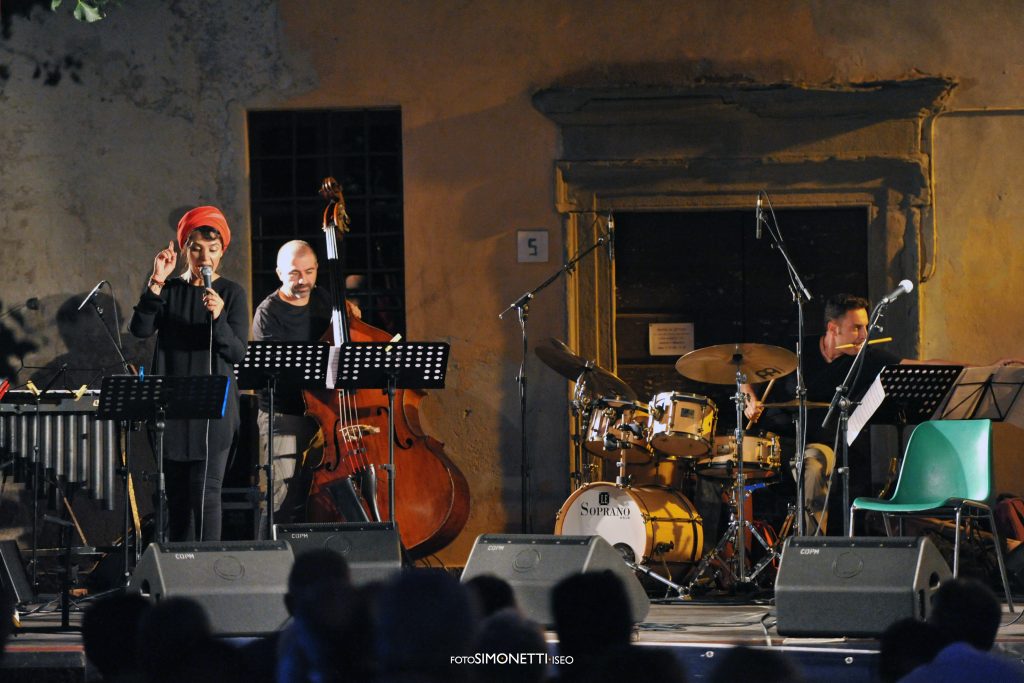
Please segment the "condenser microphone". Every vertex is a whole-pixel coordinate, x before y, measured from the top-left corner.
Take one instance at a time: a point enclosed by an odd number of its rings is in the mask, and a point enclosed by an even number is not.
[[[81,311],[84,307],[96,294],[103,285],[108,283],[106,280],[101,280],[90,292],[82,301],[77,310]],[[28,303],[32,301],[31,299],[25,304],[31,308]],[[38,302],[35,303],[38,305]]]
[[[608,256],[610,261],[615,261],[615,231],[614,218],[612,212],[609,211],[607,220],[608,240]]]
[[[760,192],[757,197],[755,214],[756,224],[756,239],[760,240],[762,236],[762,223],[763,219],[762,210],[762,198]]]
[[[887,305],[889,304],[899,297],[912,291],[914,287],[913,283],[909,280],[905,279],[899,283],[898,287],[880,301],[882,304]]]

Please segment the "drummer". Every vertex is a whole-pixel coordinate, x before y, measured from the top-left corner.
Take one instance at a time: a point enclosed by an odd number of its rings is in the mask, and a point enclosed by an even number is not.
[[[837,387],[842,384],[858,352],[868,336],[870,302],[864,298],[849,294],[838,294],[826,300],[824,313],[825,333],[818,337],[806,337],[803,341],[803,369],[807,403],[830,404]],[[835,463],[835,455],[831,444],[835,443],[835,420],[828,430],[820,426],[826,414],[822,408],[809,412],[804,468],[805,532],[813,535],[819,522],[825,534],[827,516],[823,510],[830,476]],[[880,345],[870,345],[864,350],[862,367],[850,392],[852,400],[859,400],[885,366],[910,363],[921,364],[968,365],[957,361],[904,359],[886,350]],[[750,385],[743,385],[748,398],[745,410],[746,417],[757,421],[760,427],[788,437],[794,436],[793,413],[765,407]],[[871,495],[871,461],[866,440],[862,439],[849,446],[851,499],[858,496]],[[796,400],[796,374],[792,373],[775,383],[767,400],[770,404]],[[842,508],[842,496],[834,493],[829,498],[829,509],[835,515],[846,515]],[[994,364],[1003,365],[1019,361],[1005,358]],[[833,526],[841,533],[842,523]],[[794,453],[791,446],[785,452]]]

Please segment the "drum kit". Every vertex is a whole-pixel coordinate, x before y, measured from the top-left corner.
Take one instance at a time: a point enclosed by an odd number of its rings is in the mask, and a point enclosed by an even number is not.
[[[561,341],[551,338],[534,350],[543,363],[575,383],[571,407],[575,418],[574,490],[558,512],[554,533],[568,535],[599,535],[619,550],[628,565],[688,597],[695,586],[708,584],[707,571],[730,571],[729,585],[748,584],[777,557],[781,542],[771,543],[743,511],[751,491],[778,480],[782,463],[779,436],[769,432],[747,433],[742,421],[747,398],[743,384],[778,379],[796,370],[796,355],[783,348],[761,344],[725,344],[698,349],[679,358],[674,367],[685,378],[708,384],[735,384],[736,429],[731,434],[717,435],[719,410],[710,397],[676,391],[658,393],[645,403],[621,378],[574,353]],[[703,520],[683,489],[700,478],[723,486],[731,501],[729,526],[714,550],[704,554]],[[748,571],[744,538],[756,538],[766,551],[764,557]],[[615,481],[591,481],[592,475],[602,460],[617,467]],[[687,566],[687,585],[674,582],[668,565]],[[661,564],[669,577],[655,573],[650,566]],[[786,404],[764,404],[784,409]],[[791,518],[783,526],[787,534]]]

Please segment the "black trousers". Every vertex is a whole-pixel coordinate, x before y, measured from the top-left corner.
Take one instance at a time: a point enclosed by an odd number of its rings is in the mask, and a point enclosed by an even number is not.
[[[166,460],[164,466],[168,513],[168,541],[216,541],[221,539],[222,517],[221,491],[230,448],[210,453],[209,461],[199,460],[185,462]]]

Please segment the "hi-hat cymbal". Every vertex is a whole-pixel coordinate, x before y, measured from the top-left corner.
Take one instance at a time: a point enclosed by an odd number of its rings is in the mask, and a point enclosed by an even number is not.
[[[567,379],[584,384],[593,397],[618,397],[633,401],[637,400],[637,394],[622,380],[612,373],[596,365],[593,361],[587,360],[572,352],[567,345],[555,338],[550,338],[535,348],[535,353],[544,363]]]
[[[679,358],[675,365],[675,370],[684,376],[701,382],[716,384],[735,384],[737,370],[747,376],[747,382],[756,383],[782,377],[794,371],[796,367],[796,357],[794,353],[780,347],[762,344],[747,343],[717,345],[695,350]]]

